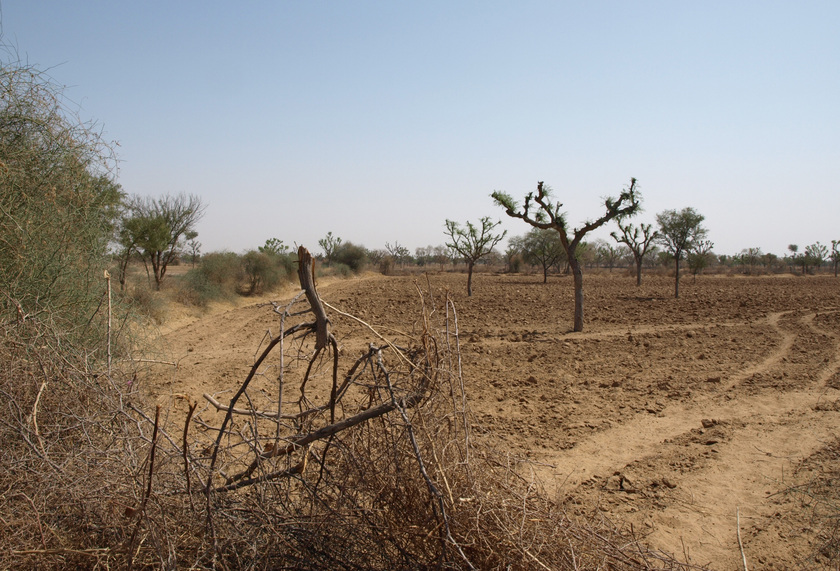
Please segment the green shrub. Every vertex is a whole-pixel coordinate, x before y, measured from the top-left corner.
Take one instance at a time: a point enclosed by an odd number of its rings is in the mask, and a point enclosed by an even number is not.
[[[187,272],[179,282],[175,297],[177,301],[185,305],[190,305],[198,307],[205,307],[212,301],[219,300],[228,297],[220,285],[212,282],[208,279],[207,275],[196,268]]]
[[[61,89],[37,70],[20,64],[0,62],[0,234],[0,321],[23,320],[36,315],[47,315],[71,337],[92,331],[87,325],[100,304],[105,288],[103,276],[108,263],[107,250],[123,193],[111,174],[114,167],[111,151],[90,126],[79,123],[71,111],[66,111]]]
[[[332,258],[333,262],[337,265],[343,264],[349,268],[352,272],[357,273],[361,272],[364,268],[367,262],[367,253],[365,248],[354,244],[350,242],[346,242],[337,247]]]
[[[334,263],[332,267],[332,273],[337,276],[344,277],[349,277],[353,275],[353,271],[348,265],[341,263]]]
[[[251,250],[242,257],[242,265],[248,285],[246,292],[249,295],[272,289],[277,286],[286,275],[284,270],[279,263],[278,256],[273,255],[263,252]]]
[[[296,275],[297,267],[297,253],[282,253],[274,256],[277,264],[283,271],[285,276],[291,279],[291,277]]]
[[[188,271],[180,281],[176,296],[177,300],[186,305],[193,305],[199,307],[206,307],[211,301],[229,298],[236,294],[244,275],[240,258],[237,254],[226,252],[214,252],[202,256],[200,264],[195,268]]]
[[[196,269],[204,275],[209,283],[217,285],[224,293],[235,293],[243,279],[243,273],[240,256],[234,253],[228,252],[213,252],[203,256],[200,265]]]

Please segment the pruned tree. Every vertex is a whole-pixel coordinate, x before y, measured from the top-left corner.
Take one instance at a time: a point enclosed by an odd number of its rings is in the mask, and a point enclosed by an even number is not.
[[[615,246],[605,240],[599,238],[595,241],[594,245],[599,264],[608,268],[611,273],[616,264],[626,255],[626,248],[618,245]]]
[[[752,247],[741,250],[740,262],[748,268],[748,274],[752,274],[756,264],[761,262],[764,255],[760,247]]]
[[[655,240],[658,236],[658,232],[652,228],[652,224],[640,224],[637,228],[631,223],[623,224],[618,220],[618,225],[621,235],[616,232],[612,232],[611,235],[617,242],[625,244],[630,250],[634,258],[636,269],[636,282],[637,286],[641,286],[642,276],[642,266],[646,255],[650,253]]]
[[[680,211],[672,210],[666,210],[656,216],[659,227],[659,234],[658,241],[673,258],[675,265],[675,298],[679,298],[679,290],[680,266],[683,256],[688,254],[697,244],[705,238],[708,232],[701,224],[706,217],[696,212],[691,206]]]
[[[268,238],[263,246],[258,247],[258,251],[273,256],[278,256],[286,254],[289,252],[289,246],[284,245],[283,241],[276,238]]]
[[[832,248],[830,256],[833,265],[834,275],[835,279],[838,275],[838,265],[840,265],[840,240],[831,240]]]
[[[370,263],[376,266],[380,265],[388,255],[386,251],[382,249],[370,249],[366,251],[366,256]]]
[[[579,245],[587,234],[613,219],[623,219],[633,215],[639,210],[641,197],[636,188],[636,178],[631,178],[630,186],[622,191],[618,198],[607,197],[604,201],[606,212],[597,220],[585,222],[581,228],[574,229],[570,235],[565,213],[561,213],[562,203],[552,201],[549,187],[542,182],[538,182],[536,193],[532,192],[527,195],[522,209],[507,193],[496,191],[492,193],[493,200],[504,208],[509,216],[523,220],[535,228],[557,230],[574,277],[575,301],[574,331],[583,331],[583,309],[584,305],[582,272],[578,249]]]
[[[714,256],[712,252],[714,245],[710,240],[702,240],[697,242],[689,253],[687,259],[689,268],[691,271],[694,279],[696,282],[696,276],[705,268],[709,265]]]
[[[337,249],[343,240],[339,237],[333,236],[331,230],[325,237],[319,240],[319,244],[323,250],[325,261],[327,266],[330,266],[333,260],[334,255]]]
[[[394,261],[402,267],[410,257],[410,251],[405,247],[396,242],[393,244],[386,242],[385,248],[389,255],[393,257]]]
[[[195,267],[200,255],[202,244],[196,240],[196,236],[188,237],[187,247],[190,254],[190,258],[192,266]]]
[[[530,264],[540,266],[543,272],[544,283],[547,283],[548,274],[550,269],[559,265],[566,260],[566,254],[557,232],[551,229],[532,228],[530,232],[524,236],[520,244],[521,252],[525,261]]]
[[[159,290],[169,265],[176,260],[184,244],[184,240],[196,238],[195,226],[202,217],[206,208],[198,196],[181,193],[175,196],[166,195],[159,198],[134,196],[129,204],[127,218],[122,225],[129,232],[125,243],[132,243],[139,252],[147,269],[151,266],[155,284],[155,288]]]
[[[815,266],[819,270],[828,257],[829,252],[827,247],[819,242],[810,245],[805,248],[805,254],[808,258],[811,264]]]
[[[493,249],[506,235],[506,230],[499,234],[494,232],[495,228],[500,225],[501,221],[493,222],[490,217],[482,217],[480,221],[480,227],[467,221],[465,227],[461,227],[458,223],[447,219],[445,223],[445,232],[451,241],[445,244],[460,255],[466,262],[468,270],[467,295],[472,296],[472,277],[475,264],[481,258],[491,253]]]
[[[441,272],[443,270],[445,264],[450,261],[451,257],[451,249],[444,245],[439,245],[434,247],[433,252],[433,258],[435,262],[439,264]]]

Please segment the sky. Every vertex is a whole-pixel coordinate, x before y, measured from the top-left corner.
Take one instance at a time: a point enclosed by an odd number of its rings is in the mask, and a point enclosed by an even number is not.
[[[319,252],[318,241],[328,233],[375,250],[396,242],[410,249],[445,243],[445,219],[476,222],[485,215],[501,221],[509,236],[526,234],[528,225],[505,215],[489,196],[501,189],[520,200],[542,180],[551,187],[573,227],[604,214],[603,198],[617,195],[636,177],[645,208],[633,221],[652,224],[661,211],[691,207],[701,213],[717,254],[734,254],[751,246],[783,256],[789,244],[805,245],[840,239],[840,4],[837,0],[563,1],[221,1],[1,0],[2,40],[22,61],[46,70],[85,119],[95,120],[119,156],[118,181],[129,194],[156,196],[183,193],[199,195],[208,208],[197,228],[203,252],[253,250],[272,237]],[[587,237],[609,239],[614,222]]]

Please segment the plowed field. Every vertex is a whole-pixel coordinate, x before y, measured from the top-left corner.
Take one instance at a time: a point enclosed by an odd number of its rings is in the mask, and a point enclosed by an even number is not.
[[[329,304],[362,318],[398,341],[401,331],[412,331],[420,315],[416,280],[439,296],[451,290],[457,309],[464,371],[476,435],[515,455],[530,458],[546,490],[571,510],[604,512],[609,518],[629,524],[654,547],[715,569],[741,569],[738,532],[751,568],[818,567],[823,529],[811,516],[814,508],[805,495],[789,493],[831,459],[824,449],[840,431],[840,280],[832,277],[684,277],[679,301],[673,298],[673,279],[647,276],[642,286],[618,271],[613,275],[585,275],[585,331],[572,333],[573,299],[571,277],[552,277],[546,285],[539,276],[477,274],[473,297],[465,297],[466,275],[444,273],[421,277],[368,276],[319,285],[319,293]],[[165,346],[180,367],[158,371],[150,385],[160,397],[183,392],[194,398],[235,388],[245,376],[266,330],[280,328],[270,307],[254,304],[166,325]],[[333,333],[347,346],[369,342],[369,334],[347,320],[333,316]]]

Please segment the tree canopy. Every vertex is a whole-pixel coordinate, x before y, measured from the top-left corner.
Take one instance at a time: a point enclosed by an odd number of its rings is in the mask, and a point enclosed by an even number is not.
[[[679,274],[681,259],[703,241],[709,231],[701,225],[705,218],[691,207],[687,207],[680,211],[672,210],[663,211],[656,216],[659,227],[658,241],[675,260],[675,298],[679,298]]]
[[[147,267],[151,266],[156,289],[160,289],[161,283],[165,276],[168,266],[177,259],[186,242],[196,237],[195,225],[202,217],[206,208],[198,196],[181,193],[174,196],[168,194],[158,198],[135,196],[130,200],[123,222],[119,240],[123,249],[123,260],[130,254],[132,249],[138,251]]]

